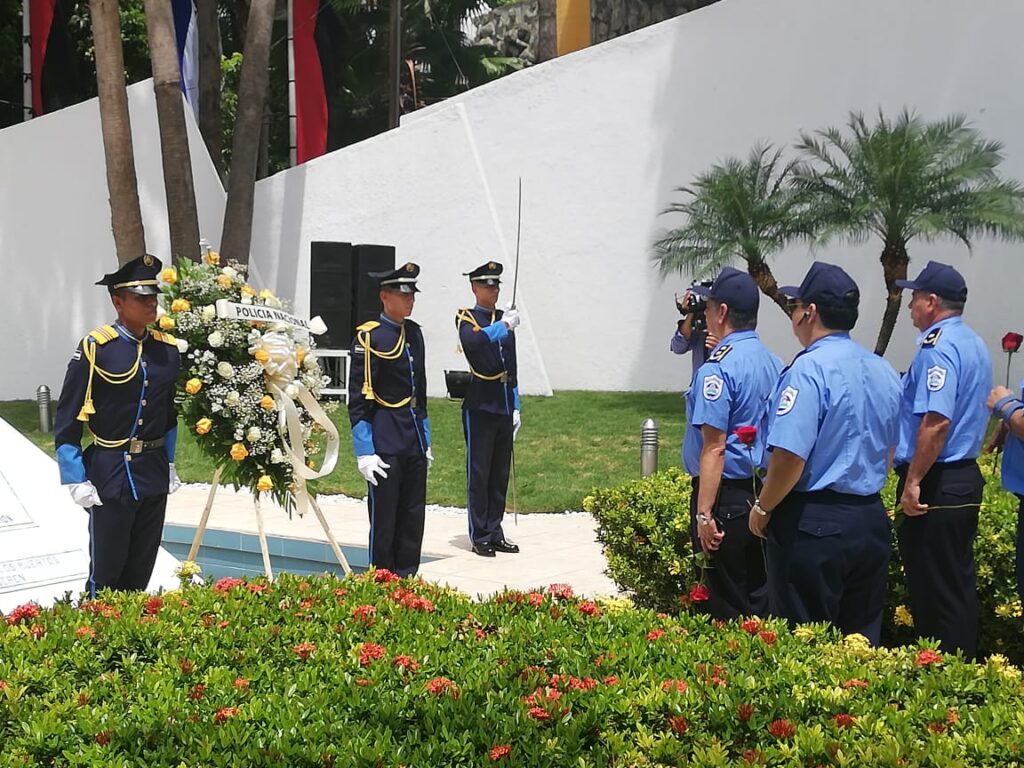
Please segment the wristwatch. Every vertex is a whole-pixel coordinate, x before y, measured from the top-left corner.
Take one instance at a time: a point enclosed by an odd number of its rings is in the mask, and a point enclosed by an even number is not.
[[[710,515],[702,515],[698,514],[696,517],[698,525],[702,525],[704,526],[712,524],[712,519]]]
[[[759,499],[755,499],[753,505],[751,509],[761,516],[768,516],[772,512],[769,510],[764,510],[760,505]]]

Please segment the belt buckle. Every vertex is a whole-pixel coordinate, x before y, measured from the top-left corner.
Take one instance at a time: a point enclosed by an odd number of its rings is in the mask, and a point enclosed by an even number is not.
[[[508,382],[508,374],[507,372],[503,372],[500,377],[500,382],[504,384]]]
[[[138,438],[130,438],[129,447],[129,453],[134,454],[138,454],[143,451],[144,441]]]

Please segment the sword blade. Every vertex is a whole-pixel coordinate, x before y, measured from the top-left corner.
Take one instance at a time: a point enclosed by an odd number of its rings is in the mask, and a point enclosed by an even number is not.
[[[522,178],[519,176],[518,195],[517,232],[514,280],[511,307],[516,309],[516,300],[518,279],[521,235],[522,207]]]

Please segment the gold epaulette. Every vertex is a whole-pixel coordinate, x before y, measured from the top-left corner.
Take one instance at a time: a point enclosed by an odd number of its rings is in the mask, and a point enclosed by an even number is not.
[[[356,330],[362,332],[369,332],[380,326],[380,322],[371,320],[364,323],[358,326]]]
[[[91,339],[97,344],[101,345],[118,338],[119,334],[113,325],[105,325],[91,331],[86,337],[86,339]]]
[[[150,334],[155,340],[163,342],[170,345],[176,346],[176,338],[172,335],[164,332],[151,330]]]

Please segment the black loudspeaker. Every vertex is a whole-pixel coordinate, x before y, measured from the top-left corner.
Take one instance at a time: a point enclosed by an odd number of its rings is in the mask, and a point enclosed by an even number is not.
[[[328,331],[317,338],[317,346],[327,349],[348,349],[355,334],[353,319],[355,291],[353,277],[354,258],[351,243],[315,241],[311,243],[310,280],[310,317],[320,316],[327,326]]]
[[[353,323],[355,327],[369,320],[376,320],[382,311],[377,280],[368,276],[369,272],[391,271],[395,269],[395,248],[391,246],[368,244],[358,244],[353,247],[354,257],[354,273],[353,280],[355,288],[354,292]]]

